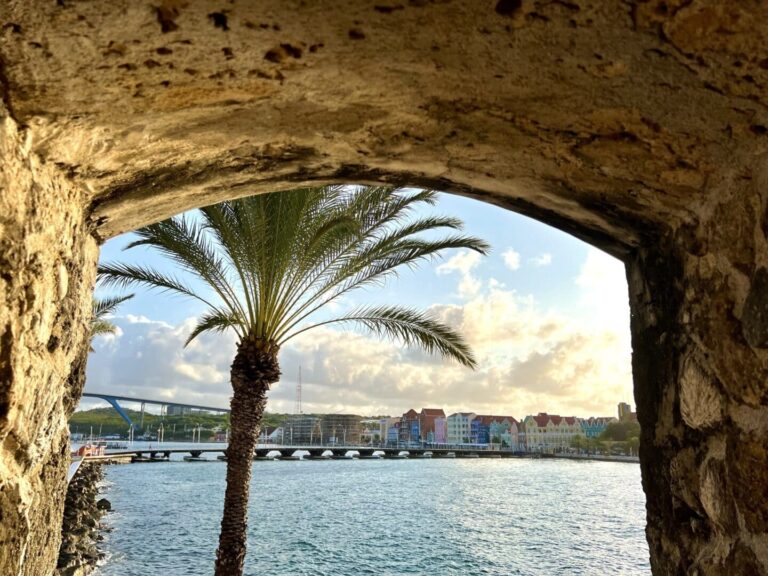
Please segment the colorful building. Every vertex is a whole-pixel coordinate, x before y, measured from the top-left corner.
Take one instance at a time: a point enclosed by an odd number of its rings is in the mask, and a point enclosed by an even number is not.
[[[618,421],[613,417],[591,417],[587,419],[580,419],[581,427],[585,437],[590,438],[596,438],[606,429],[609,423]]]
[[[452,414],[446,418],[446,440],[448,444],[466,444],[471,443],[472,428],[471,426],[472,420],[476,417],[476,413],[466,412],[462,412]]]
[[[399,434],[399,442],[406,444],[414,442],[419,442],[421,434],[420,429],[420,418],[418,413],[413,408],[403,414],[400,421]]]
[[[400,417],[388,417],[382,419],[379,421],[381,441],[388,444],[396,444],[399,437],[399,429]]]
[[[524,419],[525,431],[526,450],[532,452],[559,452],[569,449],[574,436],[585,436],[579,419],[575,417],[564,417],[557,415],[550,415],[546,413],[540,413],[535,416],[529,415]]]
[[[430,443],[437,442],[436,438],[435,423],[438,418],[445,418],[445,413],[443,409],[429,408],[422,408],[422,409],[419,415],[419,424],[420,440],[423,442],[428,442]]]
[[[490,422],[489,429],[489,440],[492,445],[499,446],[504,449],[509,449],[515,451],[520,450],[519,433],[519,424],[516,419],[510,416],[497,416]]]
[[[488,415],[477,415],[472,421],[470,427],[471,431],[470,438],[470,442],[474,444],[488,444],[497,447],[509,448],[515,450],[519,450],[518,427],[518,423],[512,416]]]
[[[447,419],[444,417],[437,417],[434,421],[434,438],[433,442],[439,444],[443,444],[447,442]]]

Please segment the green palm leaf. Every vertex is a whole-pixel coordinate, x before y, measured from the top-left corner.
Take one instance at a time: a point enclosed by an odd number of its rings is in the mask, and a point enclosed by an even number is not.
[[[378,306],[380,307],[361,307],[344,316],[307,326],[286,337],[284,342],[304,332],[320,326],[338,323],[348,323],[359,324],[376,335],[400,341],[407,346],[417,346],[429,353],[438,353],[442,356],[452,358],[462,364],[473,369],[476,367],[476,361],[471,351],[459,334],[430,314],[421,312],[410,308]]]
[[[438,194],[429,190],[411,192],[379,186],[354,188],[338,186],[325,186],[252,196],[200,209],[200,218],[178,217],[142,228],[126,249],[142,246],[157,250],[177,265],[183,276],[199,278],[211,291],[203,294],[188,279],[137,264],[105,264],[99,267],[99,284],[120,288],[137,285],[182,295],[204,303],[210,311],[199,320],[187,343],[206,331],[236,330],[238,337],[280,344],[309,328],[299,328],[332,302],[356,289],[383,284],[405,267],[412,269],[442,256],[447,249],[470,249],[486,255],[490,246],[478,238],[461,234],[462,222],[457,218],[441,216],[414,216],[418,207],[434,205]],[[343,323],[356,322],[379,334],[453,358],[470,367],[475,363],[459,335],[429,316],[403,309],[366,308],[367,317],[342,316],[337,321]],[[444,231],[453,232],[446,236],[435,235]]]
[[[104,298],[94,298],[92,302],[92,314],[89,335],[89,341],[91,341],[97,336],[116,333],[116,327],[106,317],[114,313],[117,307],[134,296],[133,293],[125,296]],[[93,351],[92,346],[89,350]]]

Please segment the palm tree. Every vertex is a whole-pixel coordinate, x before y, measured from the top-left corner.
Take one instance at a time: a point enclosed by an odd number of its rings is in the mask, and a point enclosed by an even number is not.
[[[112,314],[119,305],[132,298],[134,294],[130,294],[125,296],[105,298],[101,299],[94,297],[92,303],[92,314],[89,332],[90,351],[93,351],[92,342],[96,336],[111,334],[116,333],[116,327],[106,317]]]
[[[250,197],[203,208],[197,218],[177,217],[137,230],[138,238],[125,248],[145,246],[158,250],[190,274],[202,280],[208,290],[202,292],[176,276],[144,266],[118,263],[100,266],[101,284],[119,287],[138,284],[194,298],[209,307],[187,339],[187,344],[204,332],[234,331],[239,339],[231,370],[231,433],[227,464],[227,482],[215,574],[219,576],[242,575],[246,546],[247,508],[252,460],[269,387],[280,379],[278,352],[287,341],[311,329],[335,323],[359,325],[380,336],[386,336],[449,357],[471,368],[476,362],[461,336],[429,314],[398,306],[362,306],[336,317],[317,317],[321,311],[329,312],[329,305],[356,289],[381,284],[403,266],[412,268],[450,248],[468,248],[485,255],[489,248],[484,241],[457,233],[463,225],[457,218],[413,215],[414,207],[436,203],[436,194],[430,190],[411,193],[384,187],[357,188],[326,186]],[[434,230],[455,231],[434,240]]]

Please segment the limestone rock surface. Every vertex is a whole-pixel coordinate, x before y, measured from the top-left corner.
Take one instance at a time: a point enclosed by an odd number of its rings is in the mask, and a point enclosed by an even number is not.
[[[652,566],[655,574],[765,574],[767,570],[768,349],[766,345],[766,276],[768,249],[768,3],[715,0],[375,0],[266,0],[259,2],[198,0],[0,1],[0,484],[0,574],[41,574],[54,568],[56,543],[48,528],[61,514],[66,444],[65,419],[78,393],[67,389],[67,376],[82,349],[98,241],[185,210],[227,198],[320,182],[380,183],[432,187],[514,209],[573,234],[623,259],[627,265],[633,332],[635,392],[643,433],[641,452]]]

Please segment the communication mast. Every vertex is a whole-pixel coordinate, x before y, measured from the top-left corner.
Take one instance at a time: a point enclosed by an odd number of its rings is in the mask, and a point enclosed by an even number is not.
[[[294,414],[302,414],[302,389],[301,370],[301,366],[299,366],[299,370],[298,381],[296,388],[296,394],[294,410]]]

